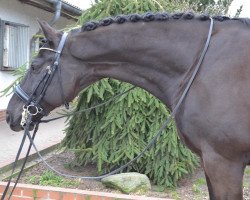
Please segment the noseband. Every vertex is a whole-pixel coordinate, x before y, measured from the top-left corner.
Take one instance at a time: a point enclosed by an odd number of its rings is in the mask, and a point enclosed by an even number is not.
[[[45,50],[50,51],[55,53],[53,61],[53,63],[46,68],[46,72],[33,91],[30,96],[23,90],[19,84],[15,87],[15,91],[14,91],[23,102],[25,102],[23,109],[21,124],[21,126],[25,126],[27,121],[28,115],[36,116],[38,113],[44,116],[48,115],[48,113],[40,104],[41,101],[45,95],[46,91],[48,87],[51,82],[54,75],[58,68],[59,82],[61,90],[61,95],[64,102],[66,108],[68,108],[68,104],[65,98],[65,96],[63,90],[61,78],[61,68],[57,66],[59,66],[59,62],[61,54],[62,51],[67,38],[68,33],[63,33],[62,37],[58,46],[56,50],[44,47],[40,48],[40,50]],[[38,95],[37,93],[39,87],[40,87],[41,89],[39,93]]]

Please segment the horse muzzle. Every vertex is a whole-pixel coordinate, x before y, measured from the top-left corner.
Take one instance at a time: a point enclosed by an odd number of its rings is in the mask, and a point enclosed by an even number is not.
[[[6,112],[6,121],[11,129],[12,130],[16,132],[18,132],[24,130],[25,125],[24,123],[22,127],[21,123],[22,118],[21,116],[15,119],[14,118],[7,110]],[[33,121],[38,121],[43,117],[34,117],[34,118],[30,124],[29,129],[30,131],[34,129],[35,122]]]

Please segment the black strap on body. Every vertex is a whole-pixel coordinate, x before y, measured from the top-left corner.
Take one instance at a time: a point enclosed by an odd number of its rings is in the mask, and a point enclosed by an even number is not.
[[[10,200],[11,197],[16,187],[18,182],[19,182],[21,176],[24,170],[24,168],[27,162],[30,152],[32,145],[32,143],[30,143],[24,159],[22,166],[18,174],[18,176],[12,189],[11,194],[10,192],[8,200]],[[39,127],[39,125],[38,123],[35,127],[33,134],[31,138],[34,142],[35,137]],[[27,133],[28,129],[24,130],[27,132],[25,133],[24,133],[27,137]],[[11,178],[13,175],[12,173]]]
[[[2,195],[1,200],[5,200],[5,198],[7,194],[8,190],[10,186],[11,181],[13,177],[13,175],[16,169],[19,158],[27,136],[27,133],[24,133],[23,138],[20,145],[14,162],[13,165],[11,174],[4,191]],[[24,169],[26,163],[28,159],[32,145],[32,143],[30,143],[27,151],[19,173],[14,185],[11,192],[10,193],[8,198],[9,200],[14,191],[19,180]],[[37,124],[35,128],[33,133],[32,137],[33,141],[38,130],[39,124]],[[25,132],[29,131],[30,123],[27,123],[27,129],[26,127]],[[31,120],[30,118],[29,120]]]
[[[119,97],[127,93],[136,88],[136,86],[132,86],[132,87],[128,89],[121,93],[117,94],[111,98],[106,101],[101,103],[88,108],[82,109],[78,111],[74,111],[70,112],[67,113],[62,115],[62,116],[52,118],[45,120],[40,120],[39,123],[46,123],[57,120],[62,118],[66,118],[76,115],[78,115],[85,112],[92,110],[105,105],[113,101]]]
[[[16,168],[17,164],[18,161],[22,150],[24,144],[26,139],[26,134],[24,134],[21,142],[16,156],[15,159],[14,163],[13,163],[11,175],[6,186],[2,196],[1,199],[2,200],[4,200],[10,185],[12,177]]]

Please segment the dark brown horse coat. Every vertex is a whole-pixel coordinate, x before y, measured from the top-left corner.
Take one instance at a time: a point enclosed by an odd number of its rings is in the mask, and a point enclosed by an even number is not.
[[[67,39],[60,61],[64,92],[68,101],[72,100],[81,89],[105,77],[110,77],[131,83],[145,89],[157,97],[171,109],[173,109],[193,71],[195,65],[206,40],[210,22],[209,17],[205,16],[196,17],[189,13],[187,14],[163,15],[157,14],[143,17],[139,15],[134,15],[127,17],[121,17],[90,23],[77,30],[71,31]],[[189,148],[200,156],[202,165],[205,172],[209,191],[210,199],[223,200],[238,200],[243,199],[242,192],[242,179],[245,167],[250,161],[250,28],[248,19],[230,19],[223,17],[216,17],[211,43],[205,58],[197,76],[190,90],[175,117],[176,122],[180,136]],[[37,81],[53,57],[53,52],[41,50],[38,55],[33,61],[30,69],[21,85],[22,89],[30,95]],[[17,131],[21,130],[20,119],[23,102],[14,94],[7,109],[7,120],[13,130]],[[62,104],[58,81],[55,75],[42,102],[42,106],[49,111]],[[45,46],[56,49],[62,34],[54,30],[46,22],[40,22],[41,26],[48,41]]]

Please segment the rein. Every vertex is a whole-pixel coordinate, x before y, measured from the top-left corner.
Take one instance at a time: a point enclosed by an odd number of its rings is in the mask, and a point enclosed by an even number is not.
[[[46,123],[57,120],[63,118],[72,116],[80,114],[84,112],[86,112],[94,109],[105,105],[109,103],[118,98],[118,97],[123,95],[127,93],[136,88],[136,86],[134,86],[128,89],[123,92],[116,95],[106,101],[101,103],[88,108],[77,111],[75,111],[71,113],[67,113],[62,116],[51,118],[47,120],[40,120],[39,123]]]
[[[34,132],[32,136],[29,132],[29,128],[32,121],[32,116],[39,113],[43,111],[42,107],[39,106],[39,104],[44,95],[47,88],[58,66],[60,55],[66,40],[67,34],[64,33],[57,50],[42,48],[45,50],[49,50],[55,53],[55,61],[52,67],[50,66],[45,77],[51,72],[52,76],[49,75],[45,83],[42,91],[46,90],[39,95],[42,97],[34,100],[33,95],[29,96],[21,89],[20,85],[18,85],[15,92],[26,104],[25,104],[23,113],[26,115],[23,119],[23,126],[25,130],[23,140],[28,137],[30,141],[30,145],[24,161],[22,167],[15,184],[10,195],[8,199],[10,198],[21,175],[23,169],[27,160],[31,146],[33,146],[39,156],[46,166],[58,174],[67,177],[71,178],[92,179],[101,179],[121,171],[143,155],[149,149],[153,146],[158,138],[162,132],[167,126],[175,116],[176,113],[188,92],[200,68],[205,56],[209,46],[211,39],[213,28],[214,22],[212,18],[210,18],[210,25],[208,33],[206,42],[202,51],[199,57],[199,59],[189,80],[181,96],[169,117],[166,120],[162,125],[158,132],[143,150],[143,151],[134,158],[124,165],[113,171],[104,175],[99,176],[95,177],[81,177],[69,175],[64,174],[56,170],[52,167],[44,160],[33,141],[38,128],[40,122],[46,123],[66,116],[59,117],[48,120],[42,120],[36,124]],[[1,200],[4,200],[8,190],[13,173],[16,167],[16,163],[18,159],[24,142],[22,141],[17,154],[13,167],[12,174],[9,180],[2,197]],[[87,110],[90,110],[110,102],[113,98],[99,105],[76,112],[68,115],[69,116],[83,112]],[[116,97],[121,95],[135,88],[134,86],[128,90],[120,94],[115,96]],[[42,81],[40,81],[36,89],[38,88]],[[34,113],[32,107],[36,107],[35,111]]]

